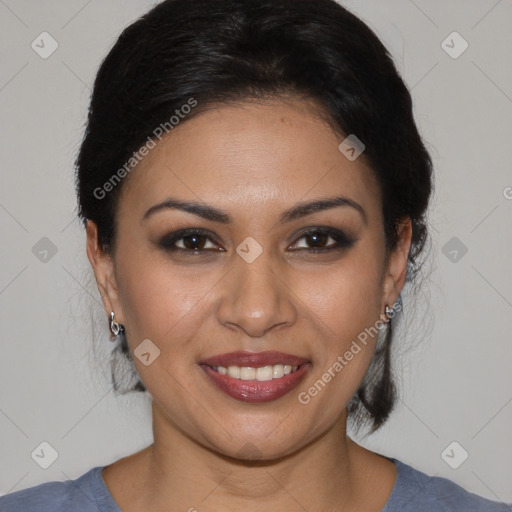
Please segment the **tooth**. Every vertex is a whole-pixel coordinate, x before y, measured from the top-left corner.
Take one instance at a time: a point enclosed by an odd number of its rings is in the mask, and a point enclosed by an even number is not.
[[[227,369],[227,375],[233,378],[235,378],[239,379],[241,371],[240,372],[240,367],[234,366],[229,366]]]
[[[243,380],[252,380],[256,378],[256,369],[252,367],[242,367],[240,370],[240,378]]]
[[[282,364],[278,364],[273,366],[273,378],[280,378],[284,376],[283,367],[283,365]]]
[[[259,381],[267,381],[272,380],[273,376],[273,367],[271,366],[267,366],[263,367],[259,367],[256,372],[256,379]]]
[[[213,367],[214,370],[223,375],[227,375],[230,377],[243,380],[251,380],[268,381],[274,379],[280,378],[297,370],[300,365],[289,365],[277,364],[272,366],[270,365],[256,368],[252,367],[245,367],[231,366],[227,367],[219,366]]]

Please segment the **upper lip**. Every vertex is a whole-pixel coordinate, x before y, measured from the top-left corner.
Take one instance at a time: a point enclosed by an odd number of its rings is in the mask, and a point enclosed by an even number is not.
[[[240,351],[216,355],[200,361],[199,363],[213,367],[218,366],[228,367],[229,366],[252,367],[260,367],[281,364],[294,366],[298,366],[302,364],[309,363],[309,359],[293,355],[275,351],[266,351],[257,353]]]

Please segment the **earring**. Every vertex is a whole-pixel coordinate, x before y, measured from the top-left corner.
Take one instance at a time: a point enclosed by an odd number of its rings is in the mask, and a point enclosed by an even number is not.
[[[110,314],[110,328],[112,332],[117,337],[120,333],[124,332],[124,328],[122,324],[120,324],[113,319],[115,315],[113,311]],[[115,340],[116,339],[112,340],[115,341]]]
[[[379,328],[378,326],[379,331],[385,331],[389,328],[390,320],[394,314],[394,310],[391,308],[386,304],[385,309],[385,313],[380,315]]]

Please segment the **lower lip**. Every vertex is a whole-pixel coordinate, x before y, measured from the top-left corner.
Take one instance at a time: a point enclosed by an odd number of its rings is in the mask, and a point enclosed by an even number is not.
[[[253,403],[261,403],[276,400],[294,389],[305,376],[309,369],[310,364],[302,364],[296,371],[277,379],[273,379],[268,381],[248,380],[237,379],[218,373],[209,366],[205,365],[200,365],[203,370],[210,378],[211,382],[228,395],[238,400]]]

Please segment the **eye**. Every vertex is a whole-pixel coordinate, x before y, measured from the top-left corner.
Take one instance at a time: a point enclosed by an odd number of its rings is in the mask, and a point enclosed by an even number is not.
[[[183,251],[191,253],[200,253],[209,250],[215,249],[217,246],[211,243],[212,239],[207,232],[199,229],[194,228],[192,229],[183,229],[167,235],[162,238],[159,243],[160,246],[169,251]],[[211,246],[212,247],[207,247],[209,241]]]
[[[197,228],[190,228],[177,231],[164,236],[160,241],[159,245],[168,251],[175,252],[180,251],[195,254],[199,254],[214,250],[218,250],[218,246],[208,232]],[[307,244],[305,248],[307,252],[316,253],[322,253],[338,249],[345,249],[351,247],[355,242],[355,240],[347,236],[342,232],[336,229],[330,228],[315,228],[302,233],[298,241],[304,239]],[[292,252],[296,252],[303,249],[297,247],[297,241],[292,248]],[[315,247],[309,249],[307,245],[314,245]],[[327,246],[329,240],[333,241]]]
[[[355,242],[355,240],[347,236],[341,231],[331,228],[315,228],[303,233],[299,240],[304,239],[308,245],[309,244],[316,245],[316,247],[309,249],[306,247],[307,252],[320,253],[333,250],[350,248]],[[329,240],[335,241],[332,244],[326,245]]]

